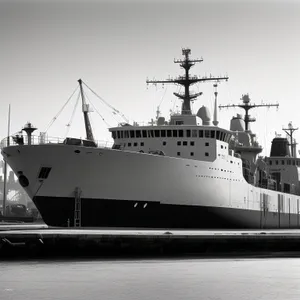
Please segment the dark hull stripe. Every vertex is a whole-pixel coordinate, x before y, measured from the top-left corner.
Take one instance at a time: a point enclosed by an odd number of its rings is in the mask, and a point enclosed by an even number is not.
[[[244,229],[292,228],[300,228],[300,215],[295,214],[266,212],[240,209],[177,205],[160,204],[159,202],[142,202],[123,200],[89,199],[81,199],[81,225],[84,227],[125,227],[148,228],[187,228],[200,229],[204,228],[219,229]],[[71,198],[47,197],[35,197],[34,202],[39,210],[46,224],[52,226],[74,226],[74,216],[75,200]]]

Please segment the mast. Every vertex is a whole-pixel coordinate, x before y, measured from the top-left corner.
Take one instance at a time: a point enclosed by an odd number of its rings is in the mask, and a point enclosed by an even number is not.
[[[289,146],[291,147],[291,157],[295,157],[296,159],[296,147],[297,143],[296,142],[294,138],[293,140],[293,135],[294,131],[298,130],[300,128],[294,128],[291,122],[288,124],[288,128],[283,128],[283,129],[289,137],[290,138],[290,142]]]
[[[218,85],[216,84],[213,85],[213,86],[215,89],[214,95],[215,95],[214,111],[214,116],[213,125],[216,126],[217,126],[219,122],[218,123],[217,112],[217,97],[218,93],[217,89]]]
[[[260,107],[272,107],[274,106],[278,108],[279,104],[248,104],[250,103],[250,99],[248,94],[244,94],[246,95],[242,95],[241,101],[242,99],[243,103],[244,104],[220,105],[219,108],[224,108],[239,107],[245,110],[245,115],[244,119],[245,125],[245,131],[248,131],[249,129],[249,123],[251,122],[255,122],[256,120],[255,118],[251,118],[249,114],[249,110],[253,108]]]
[[[86,132],[86,138],[89,140],[94,141],[94,139],[92,129],[89,118],[88,114],[89,110],[89,106],[86,103],[83,91],[82,85],[82,81],[80,78],[78,81],[80,86],[80,90],[82,101],[82,110],[84,115],[84,119]]]
[[[6,209],[7,191],[7,163],[5,159],[4,162],[4,180],[3,185],[4,183],[3,190],[3,197],[2,212],[3,216],[6,216]],[[10,134],[10,105],[9,103],[8,120],[8,129],[7,142],[7,146],[11,145],[10,144],[9,136]]]
[[[202,95],[202,92],[198,93],[191,93],[190,86],[198,82],[211,81],[228,80],[228,77],[212,77],[214,76],[200,78],[196,76],[191,76],[189,72],[190,68],[194,66],[196,63],[204,61],[201,59],[190,59],[189,56],[191,54],[191,50],[189,48],[182,49],[183,60],[174,60],[174,63],[178,63],[185,71],[184,76],[178,76],[177,78],[164,80],[147,80],[146,82],[147,84],[152,83],[152,84],[163,83],[161,84],[168,83],[181,84],[184,88],[184,93],[182,94],[176,93],[172,93],[177,97],[182,100],[183,100],[181,113],[187,115],[192,115],[191,106],[191,101],[196,99],[198,96]]]

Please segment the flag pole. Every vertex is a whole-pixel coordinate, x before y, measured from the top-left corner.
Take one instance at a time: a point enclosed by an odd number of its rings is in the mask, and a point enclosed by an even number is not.
[[[3,216],[6,216],[6,210],[7,192],[7,163],[5,159],[4,160],[4,180],[3,195],[3,199],[2,212]],[[10,105],[9,103],[8,118],[8,127],[7,142],[7,146],[11,145],[10,144],[10,137],[9,139],[10,131]]]

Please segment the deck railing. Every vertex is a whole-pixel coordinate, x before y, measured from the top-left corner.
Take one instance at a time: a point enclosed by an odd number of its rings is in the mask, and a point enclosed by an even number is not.
[[[26,136],[19,136],[20,139],[18,141],[16,136],[10,136],[3,139],[0,143],[0,149],[1,149],[8,146],[27,145],[32,145],[53,144],[65,144],[65,142],[66,138],[54,137],[43,135],[35,136],[37,135],[33,135],[32,134],[30,143],[28,143],[28,137]],[[105,141],[97,140],[95,142],[98,148],[112,148],[113,143],[109,141]]]

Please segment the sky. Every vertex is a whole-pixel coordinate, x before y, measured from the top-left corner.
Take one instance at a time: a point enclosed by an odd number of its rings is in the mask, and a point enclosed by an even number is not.
[[[93,91],[132,122],[147,123],[155,116],[158,105],[162,116],[168,119],[171,110],[175,111],[181,107],[180,101],[172,94],[180,89],[175,85],[147,86],[146,79],[164,79],[184,74],[174,60],[182,58],[182,48],[190,48],[193,58],[203,58],[203,62],[191,68],[191,74],[201,76],[212,74],[216,76],[228,75],[229,80],[218,85],[218,101],[220,105],[241,103],[241,95],[248,93],[253,103],[278,103],[280,108],[260,108],[249,112],[258,120],[251,126],[264,150],[263,155],[269,155],[271,140],[291,121],[295,127],[300,127],[298,89],[300,78],[300,1],[275,1],[264,0],[216,1],[166,0],[58,1],[0,0],[0,124],[0,134],[1,140],[8,135],[8,107],[11,106],[11,115],[10,133],[16,133],[29,121],[38,128],[37,133],[46,131],[50,123],[57,117],[46,133],[50,136],[57,137],[73,136],[85,137],[83,118],[79,104],[72,117],[76,105],[77,91],[58,117],[57,114],[78,86],[77,80],[81,78]],[[108,128],[126,120],[112,113],[112,109],[87,89],[86,96],[94,108],[91,118],[95,139],[105,141],[110,139]],[[203,105],[208,106],[213,116],[213,82],[196,84],[191,90],[204,92],[193,104],[194,113]],[[235,109],[223,109],[218,112],[220,126],[229,129],[230,119],[243,110]],[[294,135],[300,143],[300,130]]]

